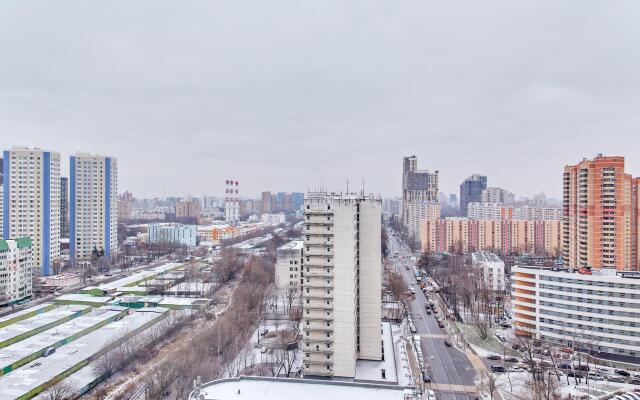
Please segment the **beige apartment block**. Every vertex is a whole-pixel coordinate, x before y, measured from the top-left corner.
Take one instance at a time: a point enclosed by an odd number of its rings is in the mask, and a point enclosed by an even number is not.
[[[381,219],[381,199],[365,196],[332,194],[324,193],[307,193],[304,204],[303,297],[303,346],[305,375],[320,376],[355,377],[357,359],[381,360],[381,350],[381,300],[380,296],[381,278],[381,251],[380,247]]]

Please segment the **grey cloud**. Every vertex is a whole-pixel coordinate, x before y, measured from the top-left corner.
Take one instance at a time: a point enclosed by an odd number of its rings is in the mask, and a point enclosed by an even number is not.
[[[455,192],[460,181],[473,172],[487,173],[490,185],[500,185],[524,196],[540,190],[559,196],[562,165],[599,152],[627,155],[629,171],[639,175],[640,45],[640,5],[635,1],[459,1],[237,1],[64,1],[8,0],[0,3],[0,148],[20,144],[56,149],[64,155],[80,150],[110,154],[119,157],[120,187],[142,195],[221,193],[223,180],[232,175],[242,182],[244,192],[253,195],[263,190],[302,190],[322,184],[342,190],[347,179],[359,183],[363,176],[370,191],[399,194],[399,173],[402,155],[418,154],[421,167],[440,170],[442,190]]]

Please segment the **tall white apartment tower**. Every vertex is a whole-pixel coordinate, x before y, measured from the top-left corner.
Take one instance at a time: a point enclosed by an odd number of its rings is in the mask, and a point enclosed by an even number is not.
[[[382,360],[381,337],[381,210],[382,200],[371,196],[318,193],[308,193],[305,199],[303,266],[303,342],[305,375],[314,376],[355,377],[357,359]]]
[[[70,258],[71,262],[91,259],[95,250],[109,258],[117,253],[118,246],[117,239],[117,158],[83,153],[78,153],[70,158],[70,181],[69,216]]]
[[[34,273],[45,276],[50,274],[52,264],[60,258],[60,158],[59,153],[33,148],[16,147],[3,152],[3,225],[3,239],[10,239],[26,237],[31,238],[32,246],[32,256]]]

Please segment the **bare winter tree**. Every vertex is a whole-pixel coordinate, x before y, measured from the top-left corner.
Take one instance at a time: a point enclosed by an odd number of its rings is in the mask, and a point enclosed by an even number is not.
[[[70,400],[76,397],[77,393],[77,389],[68,383],[63,382],[59,382],[44,392],[42,396],[43,400]]]

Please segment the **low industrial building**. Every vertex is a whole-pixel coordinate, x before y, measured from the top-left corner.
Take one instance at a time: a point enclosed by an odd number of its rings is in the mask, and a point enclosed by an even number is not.
[[[187,246],[190,247],[195,247],[197,243],[197,231],[195,225],[185,225],[168,223],[166,224],[148,224],[148,239],[149,243],[159,244],[160,243],[168,243]]]
[[[286,217],[285,213],[274,213],[276,214],[263,213],[261,216],[261,221],[269,225],[278,225],[282,224],[286,222]]]
[[[617,272],[613,269],[590,270],[582,269],[578,271],[560,270],[541,267],[515,266],[512,270],[512,309],[514,317],[516,334],[543,340],[556,345],[569,347],[602,358],[636,364],[640,364],[640,272]]]

